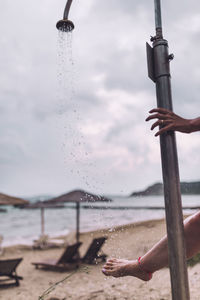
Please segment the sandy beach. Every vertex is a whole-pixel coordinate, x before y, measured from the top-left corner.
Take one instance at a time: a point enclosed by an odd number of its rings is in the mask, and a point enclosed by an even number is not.
[[[101,273],[102,263],[97,265],[83,265],[68,279],[56,286],[54,290],[43,299],[50,300],[66,300],[70,299],[75,300],[87,300],[91,299],[100,300],[121,300],[125,299],[136,300],[164,300],[171,299],[169,270],[166,268],[154,274],[152,280],[148,282],[144,282],[136,278],[129,277],[119,278],[114,278],[106,277]],[[80,239],[83,243],[80,249],[80,255],[84,254],[88,246],[94,237],[105,236],[108,238],[103,247],[103,252],[110,257],[126,258],[131,259],[136,258],[144,253],[162,237],[166,231],[164,220],[153,220],[116,227],[114,230],[101,230],[90,232],[81,233]],[[12,287],[5,289],[0,289],[0,300],[37,300],[41,294],[52,285],[68,276],[70,272],[61,273],[49,271],[37,270],[30,262],[40,261],[44,259],[57,258],[62,254],[63,248],[43,250],[33,250],[20,246],[5,248],[4,253],[0,259],[15,258],[23,257],[23,260],[17,269],[18,274],[24,277],[19,287]],[[199,287],[200,283],[200,263],[193,267],[189,267],[189,275],[191,299],[196,300],[200,297]],[[74,234],[70,234],[67,238],[68,243],[74,242]]]

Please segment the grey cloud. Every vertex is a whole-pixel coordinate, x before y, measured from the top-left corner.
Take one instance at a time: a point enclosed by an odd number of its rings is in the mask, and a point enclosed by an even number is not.
[[[141,49],[137,49],[133,47],[131,50],[125,50],[113,49],[113,52],[103,60],[97,63],[97,69],[106,71],[105,86],[108,89],[120,89],[125,90],[130,92],[134,92],[149,88],[148,84],[146,84],[147,80],[147,72],[146,63],[145,46],[142,52]]]
[[[104,0],[105,1],[98,2],[100,1],[94,2],[93,8],[93,12],[98,12],[100,16],[101,15],[105,17],[111,17],[115,14],[125,15],[123,14],[129,15],[133,18],[133,15],[137,14],[139,9],[148,11],[151,6],[153,9],[153,5],[154,4],[149,1],[143,1],[145,2],[134,0],[128,0],[124,1],[118,0],[112,0],[108,1]],[[123,22],[121,25],[119,21],[120,20],[116,20],[116,25],[121,26],[119,25],[123,26]]]
[[[23,162],[24,164],[25,160],[27,163],[27,157],[23,149],[19,144],[8,142],[4,143],[1,143],[0,145],[1,149],[0,156],[0,164],[1,166],[6,165],[6,166],[13,165],[18,165],[18,166]]]

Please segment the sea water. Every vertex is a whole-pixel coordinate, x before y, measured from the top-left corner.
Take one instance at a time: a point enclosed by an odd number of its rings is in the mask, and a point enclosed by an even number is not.
[[[98,206],[109,207],[108,209],[80,209],[80,231],[89,231],[102,228],[108,228],[112,231],[114,227],[119,225],[146,220],[157,219],[165,217],[164,204],[164,200],[162,196],[130,197],[121,197],[111,196],[112,202],[106,203],[99,203],[99,202],[92,204],[92,207]],[[36,209],[32,210],[28,209],[20,209],[8,206],[6,213],[0,213],[0,235],[4,236],[3,246],[18,244],[32,244],[33,240],[38,238],[41,233],[41,214],[40,209]],[[75,232],[76,226],[76,212],[75,205],[72,203],[65,205],[65,208],[49,209],[45,209],[45,235],[54,236],[65,235],[70,232]],[[183,206],[200,206],[200,196],[196,195],[184,196],[182,198]],[[120,206],[123,207],[129,207],[142,206],[144,209],[110,209]],[[145,209],[148,206],[161,207],[164,209]],[[183,212],[189,214],[194,212],[197,210],[188,209]],[[35,201],[41,199],[41,197],[35,197],[30,201]],[[90,204],[83,203],[82,206]]]

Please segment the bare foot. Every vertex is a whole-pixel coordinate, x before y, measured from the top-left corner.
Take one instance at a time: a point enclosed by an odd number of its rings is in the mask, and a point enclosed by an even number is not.
[[[131,260],[117,259],[113,258],[108,260],[107,261],[102,270],[103,273],[107,276],[119,277],[128,276],[133,276],[145,281],[147,281],[151,279],[151,273],[149,273],[141,269],[141,268],[139,265],[137,260],[135,260],[129,261]]]

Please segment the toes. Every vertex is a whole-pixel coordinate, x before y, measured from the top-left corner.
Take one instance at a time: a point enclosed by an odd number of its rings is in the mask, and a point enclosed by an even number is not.
[[[108,263],[116,262],[118,260],[115,258],[111,258],[107,260],[107,264]]]
[[[106,266],[113,266],[113,263],[112,262],[108,262],[107,261]]]
[[[102,272],[103,274],[107,276],[110,276],[111,275],[111,271],[108,270],[104,268],[103,267]]]
[[[106,265],[102,268],[108,270],[112,270],[114,268],[112,266]]]
[[[110,260],[108,260],[104,266],[104,268],[109,268],[110,266],[110,268],[114,266],[115,262],[113,262]]]

